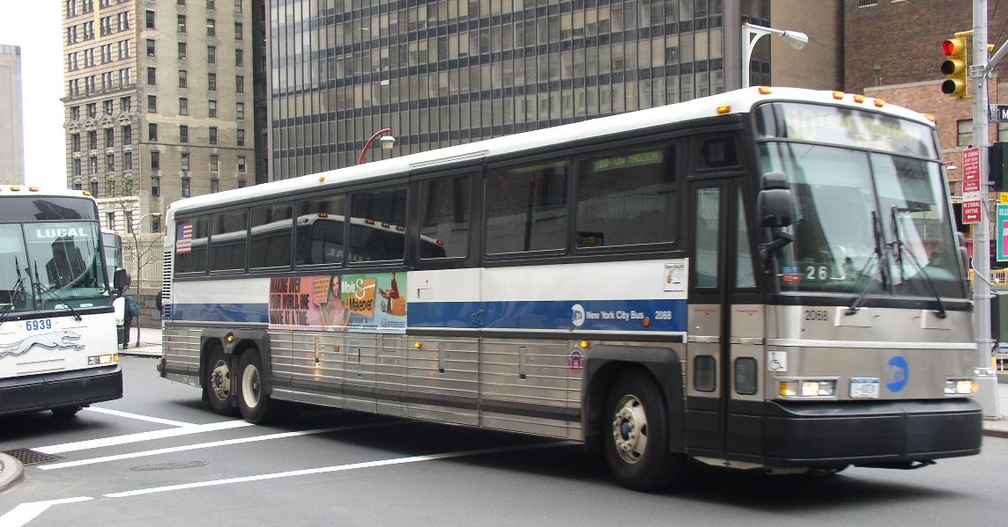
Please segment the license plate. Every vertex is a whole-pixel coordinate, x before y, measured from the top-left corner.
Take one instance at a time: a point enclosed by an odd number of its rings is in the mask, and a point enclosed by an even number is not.
[[[880,386],[879,378],[874,378],[857,377],[851,378],[850,385],[850,398],[878,398],[879,394]]]

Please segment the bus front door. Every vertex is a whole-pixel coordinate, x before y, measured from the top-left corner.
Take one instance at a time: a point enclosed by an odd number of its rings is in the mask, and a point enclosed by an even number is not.
[[[759,462],[748,453],[757,451],[762,424],[761,411],[762,390],[759,377],[762,360],[764,310],[759,302],[756,286],[751,233],[741,187],[742,177],[691,181],[690,275],[687,348],[687,394],[685,432],[687,453],[696,457],[724,460]]]

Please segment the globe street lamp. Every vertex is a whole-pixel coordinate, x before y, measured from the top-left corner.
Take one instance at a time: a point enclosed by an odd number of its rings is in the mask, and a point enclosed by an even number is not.
[[[375,140],[380,139],[381,149],[392,149],[396,140],[391,134],[391,128],[383,128],[372,135],[366,143],[362,150],[358,160],[358,164],[362,164],[365,162],[367,154]]]
[[[751,58],[756,42],[765,35],[777,35],[787,39],[794,49],[800,50],[808,43],[809,39],[806,34],[798,31],[782,30],[751,24],[747,22],[742,25],[743,36],[742,65],[742,88],[748,87],[750,80],[750,64]]]

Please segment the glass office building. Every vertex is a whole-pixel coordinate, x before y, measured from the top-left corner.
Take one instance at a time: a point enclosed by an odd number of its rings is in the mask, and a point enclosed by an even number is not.
[[[267,17],[269,56],[269,127],[271,179],[283,179],[355,164],[367,139],[378,130],[390,127],[397,141],[393,150],[371,149],[368,159],[400,155],[697,98],[738,86],[739,36],[724,27],[737,28],[744,21],[767,22],[768,0],[277,0],[269,2]],[[754,81],[759,81],[762,69],[758,53],[753,65]]]

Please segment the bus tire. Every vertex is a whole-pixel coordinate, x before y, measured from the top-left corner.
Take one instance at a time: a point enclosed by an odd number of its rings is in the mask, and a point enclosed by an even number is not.
[[[684,456],[671,453],[669,446],[669,426],[665,401],[661,390],[653,378],[638,370],[629,370],[619,375],[609,390],[603,420],[603,436],[605,457],[613,477],[621,486],[640,491],[652,491],[667,487],[685,464]]]
[[[52,408],[51,411],[55,420],[60,421],[68,421],[74,418],[78,412],[82,409],[82,406],[76,405],[69,406],[65,406]]]
[[[263,371],[262,362],[259,351],[255,349],[249,349],[243,353],[239,362],[238,405],[242,415],[246,421],[255,424],[266,424],[276,421],[282,410],[282,403],[274,400],[266,393],[262,391],[262,379]]]
[[[233,395],[236,384],[232,370],[230,357],[225,355],[222,347],[218,345],[210,351],[204,372],[203,387],[205,396],[214,412],[220,415],[231,416],[236,414],[233,402]]]

